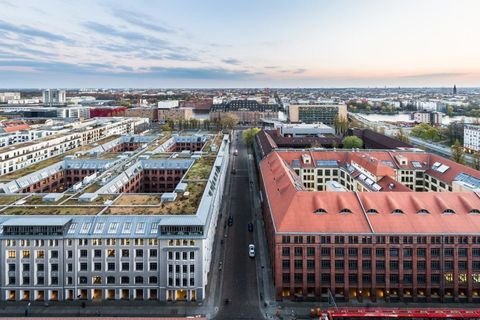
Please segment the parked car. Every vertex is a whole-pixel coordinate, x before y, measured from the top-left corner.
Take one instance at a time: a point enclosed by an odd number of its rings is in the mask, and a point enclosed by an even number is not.
[[[232,226],[233,224],[233,218],[231,215],[228,219],[228,226]]]
[[[249,244],[248,249],[248,253],[250,258],[254,258],[255,256],[255,248],[254,244]]]
[[[235,149],[234,151],[234,155],[237,156],[238,154],[238,149]]]
[[[248,223],[248,230],[249,232],[253,232],[253,223],[249,222],[251,223]]]

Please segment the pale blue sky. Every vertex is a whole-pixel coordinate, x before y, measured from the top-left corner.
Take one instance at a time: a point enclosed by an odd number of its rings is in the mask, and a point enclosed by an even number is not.
[[[460,86],[480,86],[480,18],[480,0],[405,0],[265,1],[261,0],[223,1],[195,0],[153,1],[80,1],[48,0],[28,1],[0,0],[0,87],[8,88],[19,87],[333,87],[356,86],[449,86],[455,83]]]

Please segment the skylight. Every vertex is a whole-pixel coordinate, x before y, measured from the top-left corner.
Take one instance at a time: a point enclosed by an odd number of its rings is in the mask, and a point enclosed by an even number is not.
[[[344,214],[352,213],[352,212],[351,210],[347,208],[342,208],[344,209],[341,209],[339,213]]]
[[[321,208],[317,209],[314,211],[314,213],[319,214],[326,214],[327,212],[325,209]]]

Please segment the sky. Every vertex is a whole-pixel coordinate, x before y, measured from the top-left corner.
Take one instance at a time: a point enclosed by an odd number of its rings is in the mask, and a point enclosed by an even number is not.
[[[222,0],[144,0],[128,1],[0,0],[0,88],[62,88],[125,87],[134,88],[283,87],[336,87],[459,86],[480,86],[480,0],[296,0],[246,0],[238,1]]]

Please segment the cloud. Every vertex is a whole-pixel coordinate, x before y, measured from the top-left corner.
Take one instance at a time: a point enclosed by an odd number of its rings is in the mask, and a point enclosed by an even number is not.
[[[71,43],[72,41],[64,36],[37,29],[22,25],[21,26],[8,23],[0,19],[0,30],[34,38],[40,38],[48,41],[57,42],[62,42]]]
[[[127,66],[117,66],[109,64],[94,63],[82,64],[72,64],[55,62],[44,62],[20,60],[0,60],[0,69],[19,70],[30,70],[34,72],[73,74],[76,75],[84,74],[113,77],[122,77],[126,78],[135,77],[170,79],[223,80],[235,80],[248,79],[256,76],[257,74],[245,70],[235,71],[222,68],[202,68],[160,67],[144,68],[135,70]]]
[[[301,74],[307,71],[307,70],[303,68],[299,68],[293,71],[292,72],[292,73],[297,74]]]
[[[280,67],[278,66],[266,66],[263,68],[268,69],[277,69]]]
[[[133,13],[122,9],[116,8],[113,11],[115,17],[120,19],[133,25],[149,30],[157,32],[168,33],[172,34],[177,32],[170,28],[164,26],[160,26],[149,22],[148,21],[154,20],[150,17],[137,12]]]
[[[465,76],[469,74],[470,73],[454,72],[445,72],[443,73],[435,73],[417,74],[400,76],[399,78],[416,79],[422,79],[441,78],[456,77]]]
[[[239,65],[241,62],[238,60],[233,58],[229,58],[227,59],[226,59],[221,60],[225,63],[233,65]]]
[[[91,21],[83,23],[83,26],[90,30],[103,35],[119,38],[123,39],[130,42],[140,42],[155,43],[158,45],[165,45],[163,46],[171,45],[165,40],[150,36],[138,32],[121,30],[119,28]]]

